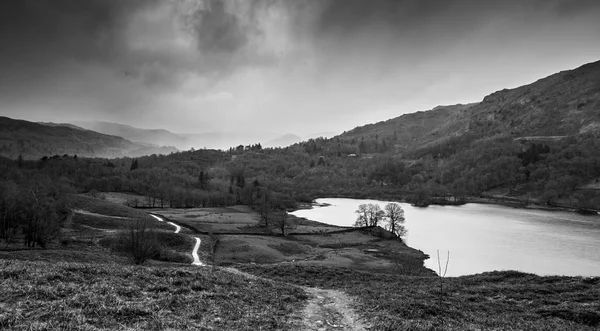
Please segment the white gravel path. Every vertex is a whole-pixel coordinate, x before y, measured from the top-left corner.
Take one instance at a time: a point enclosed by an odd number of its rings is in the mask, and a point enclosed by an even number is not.
[[[205,266],[205,264],[204,263],[200,261],[198,254],[198,250],[200,247],[201,243],[201,239],[198,237],[194,237],[196,241],[196,243],[192,252],[192,256],[194,261],[191,263],[194,265],[201,266]],[[166,222],[169,224],[175,227],[175,232],[173,233],[178,233],[181,231],[181,227],[178,225],[172,222]],[[157,220],[161,222],[165,221],[160,217],[152,214],[148,214]]]

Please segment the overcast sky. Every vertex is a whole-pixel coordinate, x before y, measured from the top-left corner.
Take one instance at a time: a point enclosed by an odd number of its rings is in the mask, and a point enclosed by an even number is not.
[[[174,132],[247,131],[265,131],[306,135],[316,132],[341,132],[357,126],[443,105],[479,101],[486,95],[500,89],[520,86],[556,72],[600,60],[600,0],[590,0],[280,0],[1,0],[0,5],[0,115],[36,121],[68,122],[78,120],[106,120],[147,128],[164,128]]]

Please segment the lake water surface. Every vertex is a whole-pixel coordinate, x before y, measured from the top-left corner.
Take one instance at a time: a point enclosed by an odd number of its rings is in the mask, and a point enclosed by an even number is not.
[[[600,216],[585,216],[569,212],[556,212],[528,209],[521,209],[495,205],[481,204],[468,204],[461,206],[430,206],[426,208],[413,207],[405,203],[401,203],[405,215],[408,234],[404,239],[407,244],[428,254],[431,258],[425,261],[426,267],[438,271],[436,250],[440,250],[440,258],[444,263],[447,251],[451,251],[447,276],[457,276],[495,270],[517,270],[541,275],[600,276]],[[362,203],[377,203],[383,208],[387,201],[332,198],[316,199],[317,203],[325,203],[331,206],[296,211],[292,213],[297,216],[334,225],[352,226],[356,219],[355,209]]]

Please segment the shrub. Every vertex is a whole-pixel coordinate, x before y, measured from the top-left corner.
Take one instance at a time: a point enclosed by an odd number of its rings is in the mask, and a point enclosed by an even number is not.
[[[148,260],[148,259],[155,258],[160,255],[160,245],[157,236],[156,229],[152,228],[147,220],[135,219],[137,220],[131,222],[127,230],[122,232],[117,243],[117,248],[124,253],[136,264],[142,264]]]

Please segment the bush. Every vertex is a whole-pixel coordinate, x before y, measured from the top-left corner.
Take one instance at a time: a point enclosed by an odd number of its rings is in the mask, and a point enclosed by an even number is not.
[[[117,248],[124,253],[136,264],[142,264],[149,259],[155,258],[160,255],[160,246],[157,235],[156,229],[152,228],[147,220],[136,219],[135,221],[131,222],[129,228],[121,234],[117,243]]]

